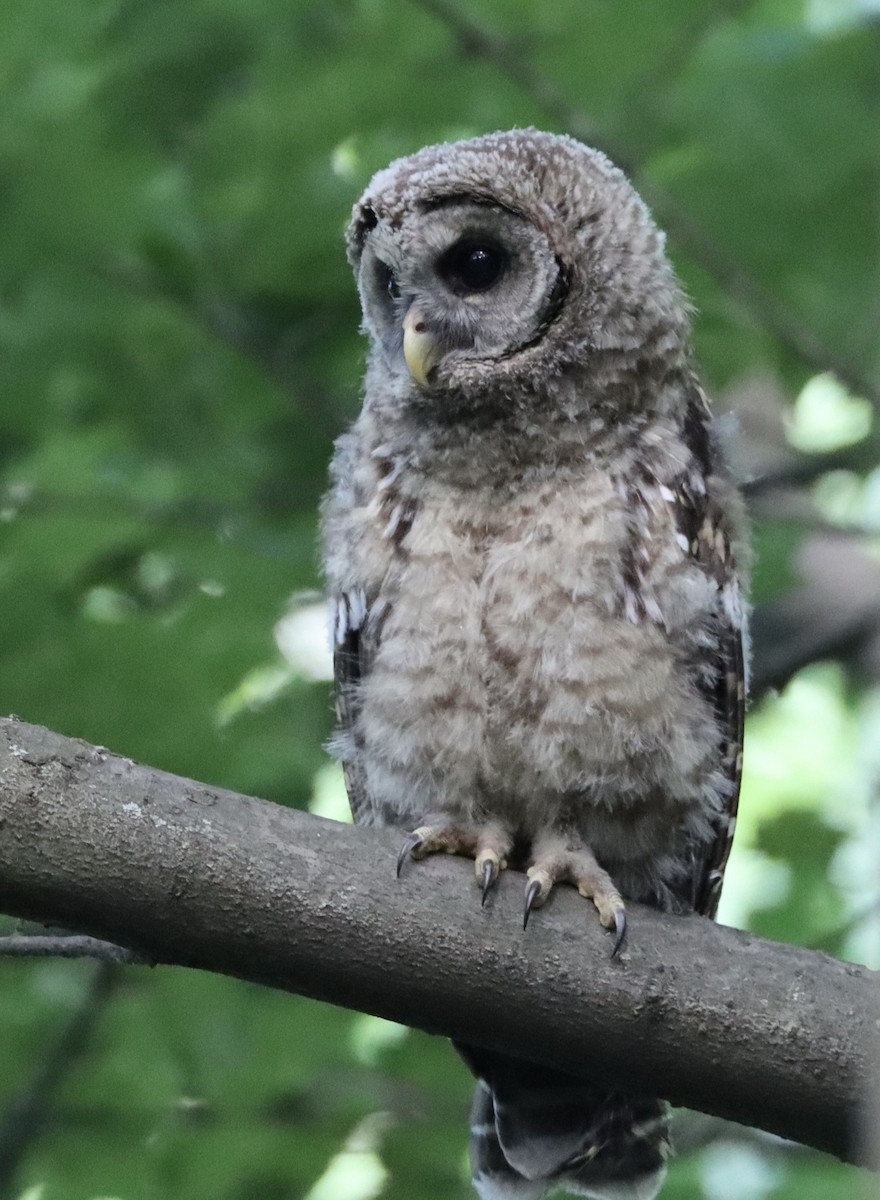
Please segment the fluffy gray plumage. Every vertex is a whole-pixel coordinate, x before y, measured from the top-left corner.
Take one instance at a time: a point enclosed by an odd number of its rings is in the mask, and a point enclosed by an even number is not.
[[[425,149],[377,174],[356,206],[347,237],[370,344],[363,412],[337,446],[324,518],[327,578],[334,597],[339,729],[336,740],[356,821],[401,826],[414,857],[445,848],[474,857],[478,882],[487,890],[508,863],[529,869],[529,908],[541,905],[557,882],[575,883],[608,927],[622,929],[623,898],[713,915],[732,833],[741,761],[744,620],[737,564],[741,506],[718,461],[707,408],[689,357],[687,308],[648,212],[626,179],[603,155],[565,137],[519,130]],[[459,1047],[477,1075],[471,1143],[475,1184],[483,1200],[533,1200],[554,1187],[609,1200],[652,1200],[662,1179],[668,1127],[662,1102],[592,1087],[589,1082],[467,1047]]]

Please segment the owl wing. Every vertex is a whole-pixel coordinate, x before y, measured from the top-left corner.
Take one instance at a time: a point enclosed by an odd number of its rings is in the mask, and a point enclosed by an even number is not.
[[[689,554],[717,586],[717,605],[714,617],[714,652],[709,663],[700,663],[697,674],[700,687],[711,701],[720,732],[721,770],[726,783],[722,810],[715,816],[713,836],[694,861],[691,902],[695,911],[714,919],[734,833],[741,780],[746,688],[744,640],[745,618],[734,549],[731,508],[736,503],[734,490],[725,480],[713,438],[708,400],[695,381],[687,407],[683,432],[696,469],[684,473],[673,490],[676,521],[680,535],[687,540]],[[720,490],[729,492],[721,505],[717,497]]]
[[[364,767],[365,757],[360,741],[361,737],[359,719],[361,682],[368,674],[379,642],[375,622],[367,620],[367,601],[363,591],[343,592],[335,601],[333,637],[334,645],[335,707],[338,725],[337,737],[342,749],[341,760],[350,806],[355,823],[366,824],[371,822],[372,810],[367,790]]]
[[[711,918],[715,917],[734,834],[741,782],[743,733],[745,709],[744,656],[742,632],[727,626],[721,634],[717,670],[718,676],[712,696],[717,720],[722,733],[722,771],[728,785],[724,800],[724,808],[715,821],[715,836],[708,845],[695,874],[693,903],[695,911]]]

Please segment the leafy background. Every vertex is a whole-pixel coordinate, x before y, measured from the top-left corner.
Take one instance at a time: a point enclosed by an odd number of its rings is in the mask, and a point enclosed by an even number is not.
[[[878,156],[880,7],[875,0],[560,0],[538,6],[514,0],[322,0],[3,0],[0,24],[0,708],[177,773],[342,817],[342,786],[320,747],[331,726],[314,525],[332,439],[356,411],[364,348],[341,235],[351,204],[374,170],[423,144],[522,123],[569,131],[610,150],[652,205],[697,310],[696,351],[719,410],[739,413],[738,459],[756,526],[754,685],[742,817],[721,919],[879,966],[877,857],[880,765],[880,518]],[[33,1200],[410,1200],[466,1197],[467,1072],[443,1042],[369,1018],[204,974],[41,961],[1,965],[0,1197]],[[744,1130],[682,1113],[667,1200],[850,1200],[863,1189],[856,1170]]]

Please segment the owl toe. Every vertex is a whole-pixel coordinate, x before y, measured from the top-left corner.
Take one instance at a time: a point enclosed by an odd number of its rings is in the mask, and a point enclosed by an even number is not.
[[[600,866],[588,846],[578,843],[563,844],[560,839],[548,838],[535,849],[532,863],[527,872],[529,881],[526,892],[524,922],[526,928],[531,910],[541,906],[558,883],[565,882],[575,885],[582,896],[592,901],[597,910],[601,924],[615,934],[612,956],[617,954],[625,937],[626,917],[624,901],[609,874]]]
[[[499,825],[492,823],[482,825],[464,821],[429,820],[407,835],[399,851],[397,861],[398,878],[407,859],[419,860],[433,853],[446,853],[474,859],[476,880],[480,887],[483,904],[502,871],[507,867],[507,859],[512,843],[512,836]]]

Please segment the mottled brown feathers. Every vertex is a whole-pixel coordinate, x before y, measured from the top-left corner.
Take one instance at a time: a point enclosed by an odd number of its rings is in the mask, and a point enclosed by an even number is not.
[[[399,825],[416,851],[451,847],[472,855],[483,894],[513,855],[530,871],[525,914],[561,880],[575,881],[619,940],[624,899],[715,914],[740,786],[744,693],[741,505],[724,471],[690,355],[687,307],[649,213],[621,172],[602,155],[567,138],[521,129],[423,150],[376,175],[355,207],[348,239],[370,345],[363,412],[338,444],[323,521],[327,578],[335,603],[338,732],[335,740],[356,820]],[[477,1091],[472,1146],[475,1183],[484,1200],[535,1200],[556,1185],[581,1195],[651,1198],[659,1188],[667,1139],[664,1106],[579,1080],[462,1048],[484,1082]],[[465,273],[452,285],[443,270],[452,252]],[[537,916],[524,936],[541,936]]]

